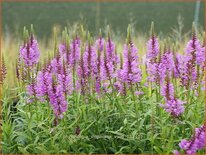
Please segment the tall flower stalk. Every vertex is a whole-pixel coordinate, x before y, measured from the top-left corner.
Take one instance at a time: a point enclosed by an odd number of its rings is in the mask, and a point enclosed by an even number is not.
[[[102,39],[102,34],[100,29],[100,32],[99,37],[96,41],[95,44],[95,48],[97,52],[97,71],[95,85],[96,92],[99,94],[101,93],[101,75],[100,77],[101,71],[101,67],[102,59],[104,48],[104,44],[105,42],[103,37]]]
[[[20,48],[19,56],[19,60],[22,66],[22,71],[21,69],[22,75],[23,80],[26,73],[27,79],[26,77],[27,82],[29,82],[32,74],[32,72],[36,72],[36,66],[39,61],[39,58],[40,54],[37,41],[34,36],[34,32],[32,24],[31,26],[31,30],[30,35],[26,28],[24,28],[24,43]]]
[[[122,68],[119,72],[119,79],[120,79],[122,83],[124,83],[129,87],[133,94],[134,94],[134,92],[133,87],[137,84],[141,82],[142,75],[141,70],[139,66],[139,59],[137,51],[138,51],[134,44],[133,43],[131,39],[131,29],[129,25],[128,30],[127,42],[124,46],[124,62]]]
[[[151,28],[151,37],[147,43],[147,47],[146,64],[147,75],[147,80],[148,84],[151,84],[151,88],[155,82],[157,84],[159,83],[159,79],[158,72],[159,65],[157,59],[158,61],[158,57],[160,53],[158,38],[155,36],[154,29],[154,24],[152,21]]]
[[[102,81],[104,91],[110,92],[114,90],[113,86],[113,82],[112,79],[116,77],[116,73],[115,66],[116,66],[118,62],[118,58],[115,52],[115,45],[111,39],[110,32],[109,27],[108,30],[108,37],[106,43],[106,48],[104,50],[104,55],[101,62],[101,68],[100,66],[101,73],[100,73]]]

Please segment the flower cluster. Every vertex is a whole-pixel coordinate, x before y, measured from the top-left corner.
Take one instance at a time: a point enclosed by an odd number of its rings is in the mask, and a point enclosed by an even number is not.
[[[147,45],[147,59],[151,60],[149,61],[151,62],[155,62],[155,60],[157,57],[159,53],[159,45],[157,37],[153,36],[152,37],[148,42]]]
[[[200,41],[197,39],[196,34],[197,33],[193,32],[192,38],[187,44],[185,51],[185,55],[182,55],[178,57],[179,65],[177,68],[179,71],[179,78],[180,76],[182,86],[183,86],[187,89],[193,88],[191,89],[196,89],[198,85],[198,78],[203,74],[205,58],[205,47],[201,45]]]
[[[32,34],[26,41],[23,46],[20,47],[20,57],[24,62],[26,66],[32,66],[38,63],[40,54],[37,41],[33,36]]]
[[[170,82],[168,74],[165,81],[165,83],[161,88],[161,95],[165,98],[165,102],[167,103],[159,105],[165,109],[165,111],[166,111],[172,115],[173,117],[177,117],[181,115],[184,111],[184,106],[182,105],[186,103],[176,98],[174,92],[174,87],[172,83]]]
[[[68,104],[67,101],[66,96],[72,93],[72,78],[70,70],[68,66],[69,65],[59,60],[58,56],[52,60],[50,64],[47,64],[45,68],[38,72],[37,75],[36,81],[32,82],[27,88],[29,96],[30,94],[30,100],[31,98],[33,102],[38,100],[41,102],[45,102],[43,101],[48,100],[52,107],[56,118],[61,118],[63,117],[63,113],[66,112]]]
[[[124,62],[122,70],[120,70],[120,79],[124,82],[130,84],[137,83],[141,81],[141,71],[139,67],[138,55],[137,54],[137,48],[133,45],[135,44],[131,43],[129,45],[129,49],[127,45],[124,45]]]
[[[195,131],[195,132],[193,136],[190,140],[183,139],[179,144],[179,147],[185,151],[185,153],[190,154],[194,154],[199,150],[203,149],[205,146],[205,126],[201,126],[200,128],[196,128]],[[175,150],[174,153],[176,154],[180,154],[179,151]]]
[[[159,67],[157,60],[159,52],[160,54],[159,47],[158,39],[153,35],[151,39],[148,41],[147,46],[147,55],[146,66],[148,75],[147,80],[150,82],[154,82],[158,81],[158,65]]]
[[[89,34],[76,36],[70,40],[67,32],[64,32],[63,39],[58,49],[55,42],[55,50],[52,58],[50,57],[42,65],[38,63],[39,53],[37,42],[34,38],[34,35],[27,36],[24,44],[21,48],[17,65],[17,75],[18,79],[29,77],[28,83],[28,93],[30,96],[30,102],[40,101],[41,102],[48,101],[52,107],[56,118],[62,118],[63,114],[67,109],[68,104],[67,97],[71,94],[80,93],[84,98],[88,95],[99,96],[97,97],[119,94],[126,96],[131,90],[132,96],[145,94],[141,91],[146,87],[141,85],[144,80],[149,84],[149,93],[153,93],[156,89],[158,101],[163,97],[165,102],[160,106],[173,117],[179,117],[184,111],[184,102],[178,99],[173,83],[176,81],[178,86],[180,81],[182,88],[193,88],[195,84],[202,82],[204,61],[204,48],[193,32],[193,37],[187,44],[185,53],[184,55],[178,54],[168,46],[161,50],[157,36],[154,35],[154,31],[152,27],[152,34],[147,44],[146,65],[146,77],[143,78],[141,62],[138,49],[135,45],[131,38],[130,29],[128,27],[128,34],[126,43],[123,46],[123,52],[118,52],[115,44],[109,34],[108,35],[106,40],[101,34],[97,39],[92,39]],[[38,70],[30,73],[27,69],[35,66],[38,66]],[[22,67],[21,60],[23,59],[26,68]],[[197,75],[202,74],[201,78]]]
[[[184,111],[184,106],[182,105],[186,103],[182,101],[174,98],[175,99],[173,99],[166,101],[166,104],[162,104],[161,106],[169,113],[173,116],[176,117],[180,116]]]

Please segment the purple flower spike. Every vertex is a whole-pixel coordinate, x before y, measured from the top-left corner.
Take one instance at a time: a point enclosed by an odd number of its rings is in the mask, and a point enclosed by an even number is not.
[[[112,78],[116,76],[115,69],[116,64],[117,66],[118,60],[118,59],[115,53],[115,44],[109,39],[106,43],[106,54],[105,52],[103,59],[102,57],[101,68],[102,75],[101,75],[103,80],[107,80]]]
[[[166,83],[161,87],[161,95],[165,97],[166,100],[169,100],[174,99],[174,88],[173,84],[168,81],[164,82]]]
[[[148,42],[147,45],[147,59],[151,59],[150,60],[154,59],[158,56],[159,52],[159,46],[158,39],[157,38],[153,36]]]
[[[139,64],[137,52],[137,48],[131,43],[130,42],[129,49],[127,45],[124,45],[124,60],[123,69],[119,72],[122,72],[119,74],[120,76],[121,81],[124,82],[131,84],[137,83],[141,81],[141,69],[139,68]]]
[[[158,73],[158,69],[159,65],[157,61],[157,58],[160,52],[159,49],[159,45],[158,40],[154,35],[154,33],[149,41],[148,40],[147,47],[146,64],[148,76],[147,79],[150,82],[158,82],[159,80]]]
[[[204,52],[205,52],[202,47],[200,41],[195,37],[194,37],[187,43],[185,51],[186,55],[191,56],[191,59],[194,55],[196,57],[196,61],[198,65],[201,65],[204,61]]]
[[[80,58],[80,39],[75,39],[75,41],[74,39],[70,45],[70,52],[71,50],[70,57],[70,62],[71,66],[75,67],[76,63],[78,63]]]
[[[89,45],[90,46],[87,46],[85,51],[83,60],[84,62],[84,67],[85,73],[87,77],[91,76],[96,75],[98,71],[97,70],[97,65],[96,60],[97,62],[97,56],[95,52],[95,50],[93,46]]]
[[[40,54],[38,46],[37,40],[32,37],[30,37],[30,38],[20,49],[20,58],[23,59],[24,62],[26,66],[33,66],[33,65],[38,63]]]
[[[101,52],[104,50],[104,42],[105,44],[104,38],[101,38],[100,36],[100,38],[96,40],[95,44],[95,48]]]
[[[173,70],[175,66],[174,61],[174,59],[173,52],[172,52],[168,50],[162,55],[161,60],[161,62],[165,67],[170,76],[171,76]]]

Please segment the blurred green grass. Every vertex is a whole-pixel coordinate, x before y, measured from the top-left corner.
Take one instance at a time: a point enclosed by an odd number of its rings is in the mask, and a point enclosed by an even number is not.
[[[58,25],[61,27],[72,25],[77,22],[80,22],[87,26],[87,28],[90,32],[95,33],[100,28],[105,27],[108,23],[115,32],[125,32],[128,25],[128,23],[132,23],[136,30],[144,33],[149,30],[151,21],[154,21],[156,26],[156,30],[159,34],[159,32],[167,33],[171,31],[171,27],[175,26],[177,17],[180,14],[184,19],[184,33],[191,29],[191,24],[194,19],[195,6],[195,2],[99,2],[101,3],[95,2],[45,2],[3,2],[3,31],[18,34],[22,32],[22,26],[29,26],[32,22],[35,26],[36,30],[38,36],[47,38],[51,33],[53,26]],[[205,25],[204,24],[204,2],[201,3],[199,21],[201,26]]]

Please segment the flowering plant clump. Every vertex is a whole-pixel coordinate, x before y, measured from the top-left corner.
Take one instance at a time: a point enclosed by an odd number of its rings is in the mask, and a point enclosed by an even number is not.
[[[39,46],[32,25],[30,31],[24,28],[23,43],[19,50],[19,54],[15,64],[17,92],[15,96],[18,100],[15,106],[4,104],[3,110],[5,121],[3,121],[4,138],[4,152],[9,153],[87,153],[109,153],[113,154],[142,153],[168,154],[172,152],[176,154],[185,153],[190,154],[203,153],[205,145],[205,125],[203,125],[204,102],[205,58],[205,45],[198,39],[199,35],[193,24],[192,37],[184,46],[170,40],[162,41],[161,37],[155,34],[153,22],[151,28],[151,35],[145,39],[145,43],[140,43],[133,33],[133,29],[129,24],[125,41],[116,41],[109,27],[104,35],[100,30],[98,37],[94,37],[81,26],[73,32],[69,32],[66,27],[63,32],[61,40],[58,45],[57,34],[54,32],[54,48],[52,52],[46,52]],[[1,57],[0,68],[0,84],[2,85],[7,73],[6,62]],[[189,135],[195,126],[202,126],[196,129],[193,136]],[[6,115],[5,108],[9,113],[14,109],[13,114]],[[7,103],[9,94],[2,100]],[[8,136],[11,131],[15,131],[13,136]],[[181,138],[193,137],[187,140]]]

